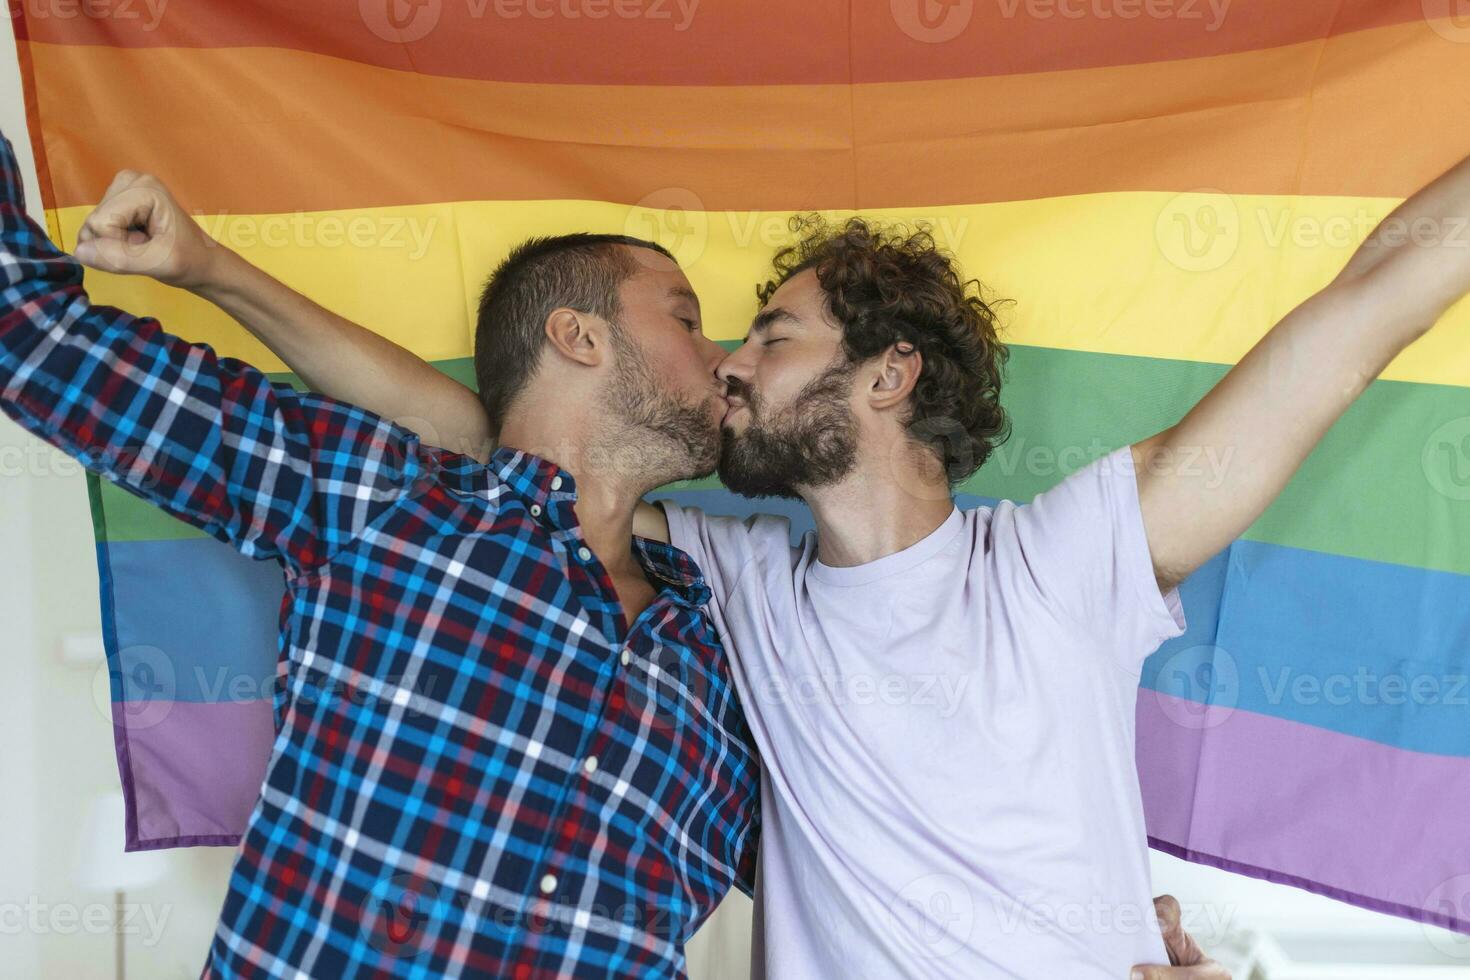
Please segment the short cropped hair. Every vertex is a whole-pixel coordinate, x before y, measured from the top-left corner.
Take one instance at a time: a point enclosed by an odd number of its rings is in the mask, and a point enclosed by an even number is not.
[[[545,342],[545,321],[552,311],[563,307],[594,315],[615,323],[620,313],[619,287],[638,270],[638,263],[626,247],[647,248],[673,259],[668,250],[655,243],[623,235],[576,233],[561,236],[533,238],[516,247],[489,277],[480,297],[475,340],[474,369],[479,393],[494,432],[498,434],[513,403],[538,371]]]

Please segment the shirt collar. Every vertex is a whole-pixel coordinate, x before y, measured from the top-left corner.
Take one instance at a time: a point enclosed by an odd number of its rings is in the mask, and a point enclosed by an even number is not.
[[[533,454],[507,446],[499,446],[489,460],[489,468],[507,488],[523,499],[528,506],[536,506],[557,528],[566,529],[575,526],[576,483],[572,475],[551,462]],[[677,598],[688,606],[703,606],[709,601],[711,593],[699,568],[687,554],[665,543],[634,536],[635,550],[645,569],[656,578],[673,589]]]
[[[489,468],[507,488],[523,499],[528,506],[537,508],[533,513],[545,513],[553,525],[562,528],[572,527],[574,520],[573,506],[576,500],[576,487],[574,478],[555,464],[536,455],[508,446],[499,446],[489,460]]]

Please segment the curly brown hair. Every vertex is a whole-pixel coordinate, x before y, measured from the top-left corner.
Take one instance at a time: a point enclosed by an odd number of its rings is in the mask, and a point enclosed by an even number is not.
[[[1010,435],[1010,421],[999,400],[1008,348],[999,340],[994,306],[1009,300],[985,302],[979,280],[962,280],[952,256],[938,247],[927,226],[880,225],[857,216],[834,228],[818,215],[796,215],[789,224],[798,241],[778,252],[773,261],[775,276],[756,290],[763,307],[784,282],[811,268],[826,295],[828,312],[842,328],[844,348],[851,363],[860,363],[905,340],[922,353],[922,367],[905,423],[910,437],[929,448],[941,460],[952,486],[971,476]]]

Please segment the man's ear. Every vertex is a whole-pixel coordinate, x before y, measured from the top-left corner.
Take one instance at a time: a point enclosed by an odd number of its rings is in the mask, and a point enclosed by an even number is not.
[[[921,373],[923,364],[922,355],[913,344],[907,341],[899,341],[878,355],[869,398],[871,406],[876,410],[884,410],[901,405],[910,397]]]
[[[583,366],[595,367],[602,363],[605,346],[603,335],[593,317],[585,313],[567,308],[558,308],[548,315],[545,325],[545,335],[552,348],[562,356]]]

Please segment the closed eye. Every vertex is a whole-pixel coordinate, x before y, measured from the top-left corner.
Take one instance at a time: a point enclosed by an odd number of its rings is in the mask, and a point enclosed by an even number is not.
[[[686,329],[692,332],[698,331],[700,328],[699,322],[688,318],[680,317],[680,321],[685,325]]]
[[[764,341],[762,345],[763,347],[767,347],[784,342],[790,338],[771,338]]]

